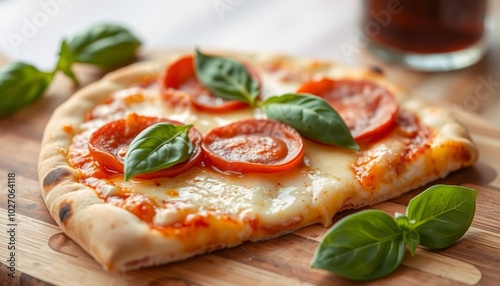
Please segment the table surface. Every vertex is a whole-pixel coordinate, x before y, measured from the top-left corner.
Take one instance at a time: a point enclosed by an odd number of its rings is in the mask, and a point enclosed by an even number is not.
[[[19,1],[0,0],[0,64],[15,60],[29,61],[44,69],[52,69],[60,40],[93,23],[108,20],[123,22],[144,39],[143,59],[154,57],[163,48],[191,48],[196,45],[206,48],[254,52],[278,52],[294,55],[338,61],[354,65],[380,65],[390,79],[412,91],[415,95],[449,109],[468,127],[481,152],[480,161],[472,167],[454,173],[440,182],[474,187],[479,191],[477,213],[472,227],[463,239],[451,248],[435,252],[421,251],[413,258],[406,258],[402,266],[389,277],[372,283],[384,285],[418,284],[424,281],[432,284],[491,285],[500,280],[500,226],[496,221],[500,214],[497,203],[500,199],[500,130],[500,24],[492,25],[490,32],[490,48],[485,58],[474,66],[457,71],[437,73],[416,72],[378,60],[356,42],[357,25],[361,3],[357,1],[287,1],[287,5],[273,1],[218,0],[214,1],[151,1],[146,8],[138,2],[107,1],[96,9],[98,1]],[[59,74],[43,99],[11,116],[0,120],[0,214],[2,228],[7,226],[7,173],[16,173],[17,207],[18,276],[14,279],[7,278],[4,266],[0,272],[0,285],[30,285],[34,284],[79,285],[160,285],[164,282],[192,284],[244,284],[260,282],[267,284],[351,284],[347,281],[327,273],[308,269],[308,264],[325,228],[318,226],[311,226],[295,233],[262,243],[248,243],[233,249],[219,251],[170,265],[123,274],[104,273],[91,258],[61,232],[50,217],[40,195],[36,167],[43,129],[53,110],[80,87],[73,87],[67,79]],[[389,212],[401,211],[420,188],[397,199],[373,206]],[[83,86],[98,79],[103,74],[93,69],[79,66],[78,74]],[[500,22],[500,0],[490,1],[489,13],[494,22]],[[6,231],[2,229],[0,239],[1,260],[4,264],[7,256]],[[351,55],[345,55],[340,47],[344,44],[355,45],[358,49]],[[25,37],[26,42],[16,44],[12,43],[13,34]],[[31,34],[23,34],[32,21],[38,21]],[[42,22],[41,13],[46,13],[47,22]],[[347,213],[342,213],[333,219],[338,219]]]

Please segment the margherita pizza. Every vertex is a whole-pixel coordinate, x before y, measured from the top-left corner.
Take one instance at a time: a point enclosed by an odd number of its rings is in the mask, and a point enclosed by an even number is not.
[[[39,174],[43,197],[52,216],[64,232],[86,250],[107,270],[122,271],[180,260],[217,249],[275,237],[315,223],[331,226],[333,216],[339,211],[363,207],[393,198],[475,162],[479,155],[466,130],[444,110],[427,104],[388,81],[379,71],[366,68],[351,69],[334,63],[272,55],[206,54],[197,51],[193,53],[170,53],[162,60],[135,64],[112,73],[79,91],[55,111],[45,130],[39,162]]]

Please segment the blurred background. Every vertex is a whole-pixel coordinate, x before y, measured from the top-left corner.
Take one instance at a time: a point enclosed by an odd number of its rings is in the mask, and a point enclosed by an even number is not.
[[[454,108],[481,115],[494,125],[500,127],[500,30],[498,26],[500,21],[500,0],[488,0],[489,31],[487,40],[489,48],[485,58],[475,65],[458,71],[432,73],[415,71],[380,60],[367,51],[367,44],[361,39],[362,33],[359,25],[363,14],[364,1],[318,0],[286,0],[188,0],[178,1],[172,0],[126,1],[110,0],[106,1],[88,0],[0,0],[0,64],[15,60],[21,60],[33,63],[42,69],[52,69],[56,61],[61,40],[83,30],[92,24],[100,22],[116,22],[126,25],[143,41],[142,53],[146,55],[155,53],[164,49],[180,48],[191,49],[195,46],[211,49],[229,50],[247,52],[275,52],[305,57],[332,60],[353,65],[380,65],[392,80],[430,101],[444,102]]]
[[[61,39],[70,36],[96,22],[110,21],[124,24],[143,40],[143,45],[146,49],[163,48],[191,48],[196,45],[207,48],[254,52],[268,52],[272,51],[297,55],[310,56],[344,61],[339,45],[342,41],[349,42],[353,27],[357,24],[361,10],[361,1],[302,0],[282,1],[250,0],[189,0],[177,1],[173,0],[127,1],[111,0],[107,1],[55,0],[0,0],[1,37],[0,49],[7,57],[26,60],[50,69],[55,61]],[[27,40],[17,44],[13,35],[8,33],[15,33]]]

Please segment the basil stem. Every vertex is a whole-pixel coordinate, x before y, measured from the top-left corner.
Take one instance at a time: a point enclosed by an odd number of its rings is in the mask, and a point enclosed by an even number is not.
[[[151,172],[170,167],[188,160],[193,151],[193,146],[188,136],[188,132],[192,125],[177,126],[169,123],[157,123],[145,129],[134,138],[131,143],[129,149],[126,154],[124,164],[124,179],[126,181],[137,175]]]
[[[13,113],[23,107],[32,103],[42,96],[44,92],[51,82],[56,72],[61,71],[73,80],[76,85],[78,81],[71,68],[72,63],[87,63],[97,65],[106,68],[112,68],[132,60],[140,43],[131,33],[124,28],[117,25],[105,24],[103,25],[96,25],[84,32],[76,36],[69,41],[62,41],[61,48],[59,54],[59,59],[53,72],[42,72],[32,65],[19,62],[15,62],[0,70],[0,89],[3,93],[0,97],[0,117]]]
[[[396,223],[401,230],[403,234],[403,238],[410,251],[411,255],[413,256],[420,243],[420,235],[416,231],[411,229],[410,224],[410,222],[407,216],[397,213],[396,214]]]
[[[341,276],[356,280],[366,280],[380,278],[392,272],[402,261],[406,244],[413,256],[419,244],[433,249],[447,247],[451,245],[464,235],[471,224],[475,211],[476,191],[465,187],[455,186],[436,185],[428,189],[412,199],[407,207],[407,215],[396,213],[396,221],[382,211],[374,210],[362,211],[348,216],[338,221],[326,234],[316,251],[311,267],[324,269]]]
[[[251,106],[255,106],[255,102],[260,92],[259,82],[252,78],[252,77],[243,64],[230,58],[206,55],[196,48],[195,57],[195,62],[196,74],[199,81],[215,95],[225,99],[242,101],[247,103]]]
[[[287,124],[293,127],[303,136],[325,144],[333,144],[359,151],[360,149],[358,145],[354,140],[348,128],[338,113],[325,101],[321,98],[313,95],[295,94],[290,93],[279,96],[271,97],[261,103],[261,108],[268,117]]]
[[[98,24],[91,27],[67,41],[67,51],[61,50],[61,56],[65,57],[65,61],[72,63],[86,63],[96,65],[105,68],[114,68],[133,60],[136,55],[137,50],[141,43],[135,36],[124,27],[114,24]]]
[[[419,233],[421,245],[434,249],[446,248],[454,243],[465,234],[472,222],[475,212],[475,202],[477,194],[475,190],[463,187],[457,186],[435,185],[414,198],[410,202],[407,209],[407,216],[410,221],[414,221],[410,225],[411,229]]]
[[[390,273],[400,265],[404,256],[405,250],[405,246],[402,234],[395,222],[390,216],[383,212],[375,210],[366,210],[353,215],[349,216],[338,222],[327,232],[316,252],[311,267],[318,268],[330,271],[344,277],[355,280],[368,280],[382,277]]]
[[[78,80],[75,75],[71,69],[71,66],[74,60],[70,50],[69,49],[67,42],[63,39],[61,46],[59,54],[59,59],[57,63],[56,70],[60,70],[61,71],[71,79],[75,85],[79,84]]]
[[[40,71],[32,65],[20,62],[15,62],[8,65],[0,70],[0,89],[2,92],[0,98],[0,117],[6,116],[32,103],[42,96],[44,92],[49,85],[53,78],[54,74]]]

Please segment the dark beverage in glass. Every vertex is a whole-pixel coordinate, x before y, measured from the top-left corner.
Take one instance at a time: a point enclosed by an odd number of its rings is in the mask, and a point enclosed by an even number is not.
[[[485,30],[486,0],[365,0],[364,33],[370,41],[371,46],[375,53],[387,59],[398,61],[411,67],[426,70],[446,70],[455,69],[467,66],[476,62],[484,55],[486,44],[484,38]],[[412,62],[419,65],[418,55],[423,58],[419,61],[425,61],[422,67],[412,66]],[[451,62],[447,65],[443,59],[448,57]],[[413,61],[403,58],[408,55],[413,57]],[[432,69],[433,61],[437,67]],[[432,61],[427,60],[431,55]]]

